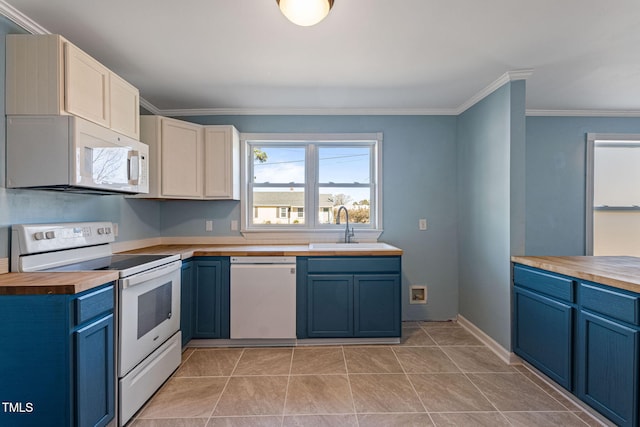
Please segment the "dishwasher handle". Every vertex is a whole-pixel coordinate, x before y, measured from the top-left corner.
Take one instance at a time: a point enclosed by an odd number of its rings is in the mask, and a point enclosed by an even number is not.
[[[230,264],[292,264],[296,264],[296,256],[231,256],[230,259]]]

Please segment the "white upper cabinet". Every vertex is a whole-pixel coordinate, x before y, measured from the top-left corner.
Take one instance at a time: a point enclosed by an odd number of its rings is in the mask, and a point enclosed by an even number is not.
[[[228,199],[239,200],[240,196],[239,172],[240,156],[239,133],[233,126],[221,125],[217,126],[205,126],[205,178],[204,197],[207,199]]]
[[[10,34],[6,38],[6,115],[50,115],[73,114],[133,138],[139,139],[139,91],[84,52],[59,35],[22,35]]]
[[[203,184],[202,167],[201,162],[203,151],[201,126],[177,120],[166,119],[162,119],[160,147],[161,191],[161,197],[178,198],[202,198]]]
[[[140,133],[139,124],[140,112],[139,103],[139,90],[115,74],[111,73],[109,82],[110,94],[110,127],[117,132],[139,139]]]
[[[70,43],[64,43],[64,65],[65,77],[64,81],[65,95],[65,108],[66,112],[89,120],[106,127],[110,127],[110,107],[109,103],[110,93],[110,71],[100,63],[84,52]]]
[[[239,200],[240,193],[239,184],[239,132],[232,126],[204,126],[183,121],[159,116],[140,116],[141,141],[149,146],[150,168],[150,189],[148,195],[140,195],[135,197],[169,199],[230,199]]]

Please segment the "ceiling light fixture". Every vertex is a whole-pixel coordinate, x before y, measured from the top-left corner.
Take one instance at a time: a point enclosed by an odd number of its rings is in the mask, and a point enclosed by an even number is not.
[[[334,4],[334,0],[276,0],[283,15],[293,23],[300,26],[311,26],[316,24],[323,20],[328,14]]]

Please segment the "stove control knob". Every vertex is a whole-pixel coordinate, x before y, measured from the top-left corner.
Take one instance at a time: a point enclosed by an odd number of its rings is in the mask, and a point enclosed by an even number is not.
[[[110,233],[111,235],[111,228],[109,227],[105,227],[105,234],[109,235]]]
[[[45,234],[46,239],[55,239],[56,236],[55,231],[47,231]]]
[[[33,236],[35,240],[43,240],[45,237],[43,232],[35,232]]]
[[[101,235],[105,234],[105,229],[103,228],[98,228],[97,231],[98,234]]]

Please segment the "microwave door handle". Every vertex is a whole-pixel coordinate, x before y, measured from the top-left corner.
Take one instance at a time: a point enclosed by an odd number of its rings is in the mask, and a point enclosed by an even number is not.
[[[128,180],[130,185],[138,185],[140,177],[140,170],[139,163],[140,165],[140,160],[139,152],[135,150],[130,150],[128,156]]]

